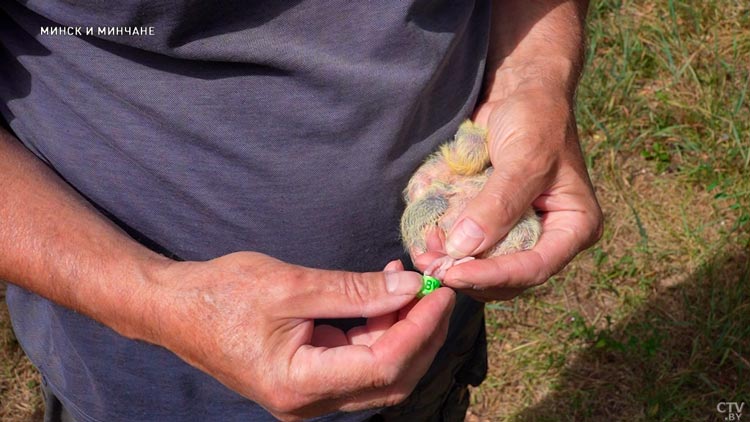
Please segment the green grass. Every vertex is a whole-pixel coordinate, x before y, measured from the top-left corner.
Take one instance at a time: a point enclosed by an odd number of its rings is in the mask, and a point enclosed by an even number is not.
[[[750,3],[738,1],[597,1],[590,6],[587,68],[579,89],[577,115],[585,153],[607,223],[603,239],[547,284],[523,295],[511,305],[488,310],[492,345],[490,379],[474,392],[473,420],[501,421],[673,421],[720,420],[715,405],[722,400],[750,402],[750,105]]]
[[[745,401],[750,406],[750,170],[750,2],[746,1],[593,1],[590,9],[587,66],[578,95],[577,115],[585,154],[607,221],[603,239],[550,281],[512,301],[488,306],[491,371],[486,383],[474,390],[471,420],[508,421],[684,421],[723,420],[716,411],[718,401]],[[38,404],[33,374],[22,358],[0,313],[0,420],[26,420]]]

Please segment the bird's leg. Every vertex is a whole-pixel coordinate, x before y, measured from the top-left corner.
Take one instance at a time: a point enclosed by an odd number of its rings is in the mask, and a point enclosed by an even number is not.
[[[450,255],[446,255],[436,259],[425,269],[424,274],[430,276],[432,276],[442,281],[448,269],[452,267],[475,259],[474,257],[465,257],[460,259],[456,259],[449,256]]]

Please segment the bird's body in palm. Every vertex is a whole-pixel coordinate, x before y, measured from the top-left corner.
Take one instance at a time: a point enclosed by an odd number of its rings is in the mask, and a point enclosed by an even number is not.
[[[485,129],[475,125],[470,121],[466,121],[459,128],[453,140],[446,142],[420,166],[410,180],[404,192],[406,207],[401,222],[401,234],[405,246],[412,256],[417,256],[427,251],[427,233],[433,228],[437,228],[444,238],[449,232],[470,200],[477,196],[493,170],[491,166],[487,143],[487,133]],[[541,225],[539,219],[533,209],[529,209],[504,238],[477,258],[484,258],[507,254],[532,248],[541,234]],[[446,255],[429,265],[425,273],[441,278],[450,267],[464,261],[453,259]]]

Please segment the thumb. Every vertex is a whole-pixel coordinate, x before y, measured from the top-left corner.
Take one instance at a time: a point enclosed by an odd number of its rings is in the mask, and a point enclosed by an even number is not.
[[[545,190],[548,171],[537,172],[515,166],[496,167],[477,196],[468,203],[448,235],[445,247],[447,254],[456,259],[477,255],[494,245],[508,233],[535,199]],[[524,165],[534,166],[533,160],[525,160]]]
[[[418,273],[407,271],[391,271],[364,273],[318,270],[311,270],[296,285],[294,295],[296,300],[292,301],[294,309],[290,309],[294,317],[303,318],[332,318],[371,317],[383,315],[401,309],[414,299],[422,287],[422,278]]]

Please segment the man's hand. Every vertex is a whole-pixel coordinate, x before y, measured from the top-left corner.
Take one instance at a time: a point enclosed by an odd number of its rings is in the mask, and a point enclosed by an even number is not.
[[[151,341],[165,346],[193,365],[212,375],[230,388],[259,403],[277,417],[286,420],[313,416],[337,410],[351,410],[392,405],[406,398],[429,366],[446,337],[449,317],[455,297],[451,289],[442,289],[417,302],[412,302],[422,283],[419,274],[404,271],[399,262],[390,263],[385,272],[364,274],[317,270],[290,265],[258,253],[241,252],[204,262],[174,263],[164,271],[153,299],[160,330]],[[368,317],[367,325],[344,332],[329,325],[314,326],[313,318]]]
[[[478,255],[499,241],[510,229],[530,205],[542,215],[542,235],[534,249],[494,258],[474,260],[448,269],[443,281],[445,285],[461,290],[479,300],[487,301],[512,298],[527,288],[540,284],[559,271],[578,253],[597,241],[602,232],[602,215],[585,167],[579,143],[574,114],[574,94],[579,74],[585,1],[544,0],[524,1],[495,1],[493,17],[493,41],[489,56],[486,99],[475,111],[474,122],[489,128],[488,145],[494,171],[479,195],[469,203],[446,239],[432,238],[427,252],[414,260],[418,268],[423,269],[443,253],[455,258]]]
[[[124,336],[164,346],[233,389],[254,400],[282,419],[293,420],[332,411],[391,405],[405,398],[428,368],[445,338],[455,296],[450,289],[441,289],[415,304],[413,300],[422,283],[417,273],[405,272],[399,262],[390,263],[385,272],[363,274],[309,269],[287,264],[260,254],[246,252],[232,254],[205,262],[174,262],[140,245],[97,211],[14,138],[0,129],[0,266],[0,277],[99,321]],[[330,326],[314,326],[314,318],[368,317],[367,324],[345,333]]]
[[[519,93],[497,103],[486,103],[477,112],[476,121],[490,129],[490,152],[495,170],[480,194],[469,204],[445,243],[432,241],[433,250],[416,258],[416,264],[421,270],[443,252],[456,258],[475,255],[493,245],[505,235],[530,204],[542,214],[542,236],[533,249],[508,255],[468,262],[449,269],[443,281],[445,285],[459,289],[479,300],[487,301],[512,298],[527,288],[542,283],[565,266],[577,253],[594,243],[600,237],[602,216],[585,169],[569,104],[542,90],[532,90]]]

